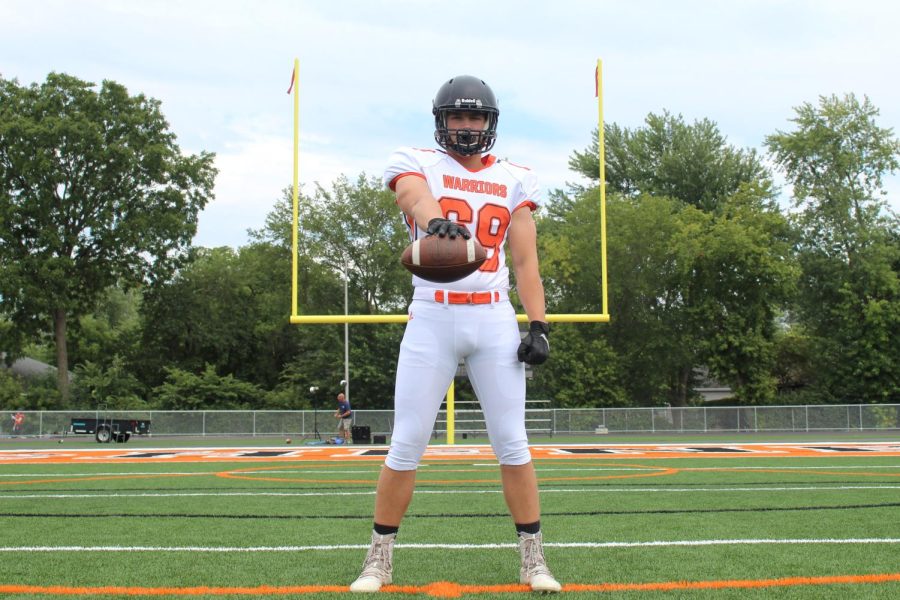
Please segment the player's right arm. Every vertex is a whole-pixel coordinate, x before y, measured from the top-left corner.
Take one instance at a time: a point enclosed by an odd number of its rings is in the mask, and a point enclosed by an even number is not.
[[[444,217],[440,204],[435,200],[425,180],[418,177],[402,177],[396,184],[397,203],[407,216],[411,218],[416,225],[430,235],[435,234],[441,237],[448,236],[452,239],[459,235],[466,239],[470,238],[471,234],[464,225],[452,222]]]
[[[443,214],[439,204],[432,194],[425,179],[418,176],[405,176],[397,180],[395,184],[396,200],[401,210],[413,220],[420,229],[424,231],[428,229],[429,221],[435,218],[443,218]]]
[[[454,223],[444,218],[442,208],[432,194],[425,175],[422,161],[424,156],[433,162],[439,155],[409,148],[400,148],[392,155],[384,176],[384,183],[395,192],[397,203],[412,224],[429,235],[448,236],[452,239],[459,235],[467,239],[471,236],[464,226]]]

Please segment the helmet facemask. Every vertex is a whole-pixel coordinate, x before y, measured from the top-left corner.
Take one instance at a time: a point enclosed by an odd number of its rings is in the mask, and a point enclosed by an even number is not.
[[[489,151],[495,145],[498,116],[497,111],[482,110],[466,108],[462,109],[437,109],[435,116],[435,140],[443,148],[463,156],[469,156],[481,154]],[[482,113],[486,115],[486,126],[484,130],[467,129],[450,129],[447,125],[447,114],[458,110],[463,110]]]

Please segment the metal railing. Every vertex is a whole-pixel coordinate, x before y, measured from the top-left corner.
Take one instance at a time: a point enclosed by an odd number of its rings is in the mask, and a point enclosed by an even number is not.
[[[526,423],[530,432],[540,434],[653,433],[872,431],[900,431],[900,404],[890,404],[706,407],[689,407],[560,409],[542,408],[547,402],[530,402],[526,412]],[[22,436],[37,437],[65,435],[73,418],[150,419],[152,435],[172,436],[312,436],[316,430],[324,437],[335,434],[337,424],[330,411],[279,411],[275,410],[213,411],[24,411],[25,418],[18,431],[13,431],[13,412],[0,416],[0,437]],[[393,427],[393,410],[354,410],[354,425],[368,426],[372,434],[390,435]],[[477,405],[456,410],[457,433],[481,434],[485,431],[483,415]],[[438,437],[446,433],[447,412],[441,410],[435,423],[434,436]]]
[[[487,426],[483,412],[477,399],[469,401],[459,401],[455,402],[454,419],[454,432],[464,439],[470,435],[480,436],[487,436]],[[525,423],[528,433],[553,435],[553,411],[550,400],[526,400],[525,417]],[[446,434],[447,418],[446,406],[444,404],[436,420],[434,435]]]

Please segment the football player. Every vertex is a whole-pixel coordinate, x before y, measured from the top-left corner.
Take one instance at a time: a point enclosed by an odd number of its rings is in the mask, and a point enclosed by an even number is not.
[[[488,154],[496,139],[499,110],[494,93],[482,79],[466,75],[452,78],[440,87],[433,101],[437,149],[400,148],[390,157],[383,181],[395,194],[413,239],[425,235],[475,237],[487,251],[487,260],[472,274],[452,283],[436,284],[414,276],[410,317],[400,348],[395,387],[395,421],[390,448],[377,485],[372,541],[360,577],[350,586],[353,592],[374,592],[392,581],[392,551],[399,527],[413,495],[417,465],[426,448],[444,396],[462,358],[471,382],[483,410],[492,448],[499,461],[504,495],[517,531],[521,559],[520,582],[537,591],[556,592],[562,589],[547,567],[543,553],[537,480],[528,446],[525,425],[525,363],[538,365],[548,359],[549,349],[544,292],[539,273],[535,224],[532,214],[541,203],[538,183],[533,171]],[[505,253],[508,248],[516,278],[518,294],[530,322],[528,335],[521,339],[514,309],[508,298],[509,280]]]

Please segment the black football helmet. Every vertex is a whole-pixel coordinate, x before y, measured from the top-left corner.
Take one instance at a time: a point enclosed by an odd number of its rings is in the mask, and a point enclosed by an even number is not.
[[[495,143],[499,112],[498,104],[494,94],[488,85],[482,80],[474,76],[463,75],[452,78],[442,85],[437,92],[433,101],[433,113],[435,117],[435,139],[442,148],[464,156],[479,154],[489,151]],[[447,113],[453,111],[470,111],[486,113],[488,126],[482,131],[463,129],[451,130],[447,128]]]

